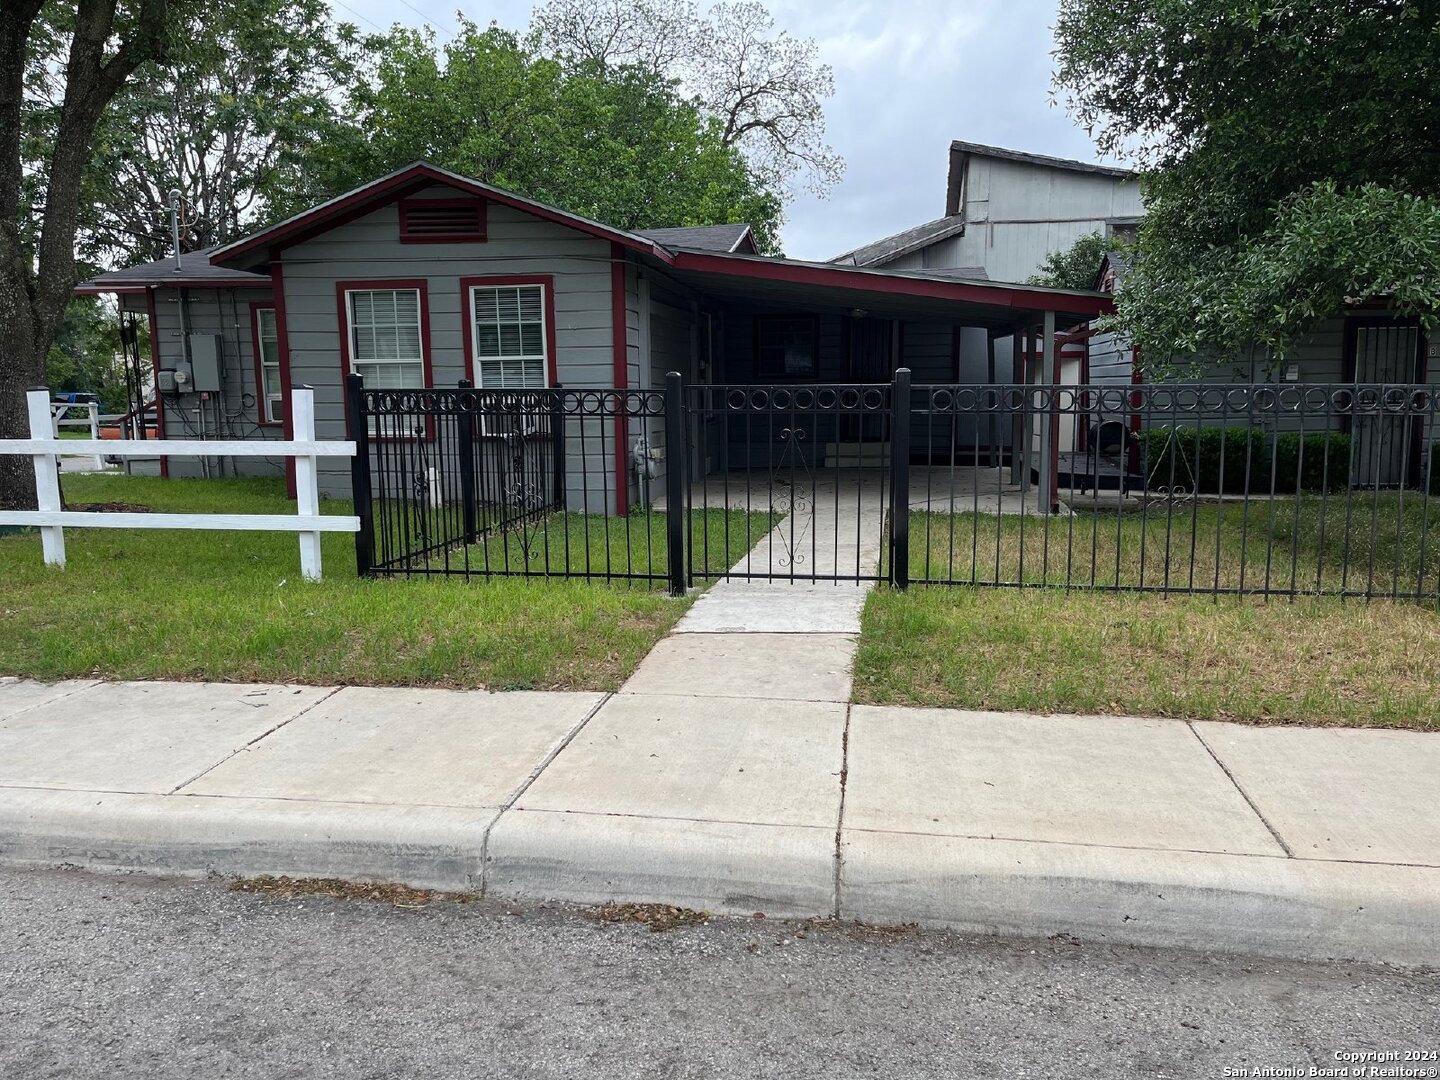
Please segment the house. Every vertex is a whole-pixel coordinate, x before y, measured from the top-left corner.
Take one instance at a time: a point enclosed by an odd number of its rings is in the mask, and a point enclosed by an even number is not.
[[[422,161],[224,246],[102,274],[78,291],[116,294],[123,309],[148,320],[162,437],[279,439],[287,430],[291,387],[313,386],[319,439],[345,438],[344,378],[354,371],[372,388],[454,387],[463,378],[482,388],[651,388],[674,369],[691,384],[800,385],[888,381],[898,366],[912,368],[916,382],[984,381],[960,365],[961,343],[970,334],[992,342],[1044,326],[1056,334],[1110,309],[1102,295],[999,283],[937,268],[807,262],[761,256],[746,225],[626,231],[542,204]],[[580,508],[624,513],[644,496],[630,451],[637,440],[659,446],[663,433],[618,415],[599,445],[566,449],[580,479],[604,473],[603,499],[582,498]],[[754,465],[776,452],[773,440],[739,431],[727,435],[723,454],[690,455],[698,470],[717,469],[738,458]],[[808,420],[811,464],[822,469],[843,460],[851,434],[822,416]],[[168,459],[170,475],[225,475],[234,470],[282,471],[280,460],[247,464],[216,459]],[[332,460],[322,470],[322,491],[348,496],[348,468]],[[984,432],[983,452],[997,460],[1018,444],[1011,430]],[[959,440],[979,454],[979,432],[949,432],[949,454]],[[930,432],[911,448],[921,458],[938,452]]]
[[[957,141],[951,144],[944,216],[837,256],[836,264],[896,269],[916,269],[995,281],[1027,281],[1051,253],[1065,250],[1085,234],[1132,236],[1144,214],[1138,174],[1119,168]],[[1317,384],[1425,382],[1440,360],[1440,341],[1430,346],[1417,322],[1390,318],[1382,305],[1369,302],[1323,322],[1280,361],[1258,347],[1195,369],[1186,361],[1164,366],[1204,382]],[[1416,424],[1367,415],[1350,418],[1336,415],[1331,424],[1355,435],[1356,475],[1383,487],[1419,483],[1431,435]],[[1147,378],[1129,343],[1115,334],[1097,332],[1088,325],[1061,337],[1054,380],[1060,384],[1135,385]],[[1034,371],[988,367],[1009,349],[967,334],[960,351],[959,372],[978,381],[1029,381],[1038,377]],[[1091,429],[1115,418],[1098,407],[1094,416],[1077,428],[1072,417],[1062,417],[1058,446],[1084,452]],[[1111,254],[1097,270],[1096,290],[1113,295],[1128,268],[1124,254]],[[1143,420],[1133,412],[1123,417],[1124,425],[1138,431]],[[1014,352],[1036,360],[1033,345]]]
[[[951,143],[944,216],[837,256],[835,264],[878,268],[938,271],[1008,282],[1025,282],[1040,269],[1049,254],[1069,248],[1078,238],[1098,231],[1104,235],[1132,232],[1143,211],[1138,175],[1130,170],[956,140]]]
[[[1321,321],[1280,358],[1258,345],[1235,355],[1202,360],[1191,357],[1164,358],[1163,364],[1145,363],[1138,348],[1122,334],[1085,325],[1072,332],[1060,349],[1083,349],[1079,381],[1098,386],[1172,382],[1270,384],[1308,390],[1312,396],[1327,393],[1319,388],[1352,384],[1411,385],[1429,382],[1440,358],[1440,341],[1430,342],[1418,320],[1393,316],[1382,299],[1352,302],[1343,313]],[[1339,407],[1326,420],[1322,429],[1347,433],[1351,438],[1351,482],[1374,488],[1420,487],[1429,473],[1428,461],[1437,436],[1434,419],[1419,421],[1398,402],[1355,400],[1341,392]],[[1122,287],[1131,262],[1125,252],[1107,253],[1097,271],[1096,289],[1111,294]],[[1282,417],[1276,420],[1276,431],[1300,432],[1301,423]],[[1138,432],[1140,418],[1132,415],[1125,421]],[[1112,419],[1097,409],[1096,424]],[[1317,425],[1311,418],[1307,430],[1314,435]]]

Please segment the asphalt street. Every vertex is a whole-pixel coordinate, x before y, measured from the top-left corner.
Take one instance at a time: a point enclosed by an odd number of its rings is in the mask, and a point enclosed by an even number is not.
[[[1019,941],[759,919],[723,919],[656,932],[635,923],[597,921],[576,908],[449,902],[402,906],[377,900],[261,895],[232,891],[227,883],[0,870],[0,1077],[274,1078],[669,1077],[1222,1077],[1226,1068],[1334,1068],[1338,1052],[1440,1051],[1440,975],[1354,965],[1277,962],[1180,951],[1113,947],[1069,940]]]

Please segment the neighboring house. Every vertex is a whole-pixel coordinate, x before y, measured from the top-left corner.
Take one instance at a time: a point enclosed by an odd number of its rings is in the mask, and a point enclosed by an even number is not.
[[[836,264],[887,269],[909,269],[996,281],[1025,281],[1038,272],[1049,254],[1067,249],[1084,234],[1132,236],[1144,212],[1138,176],[1129,170],[957,141],[951,144],[945,216],[837,256]],[[1371,383],[1423,383],[1440,365],[1440,342],[1429,344],[1417,322],[1391,318],[1382,305],[1368,303],[1324,322],[1279,361],[1259,347],[1193,371],[1189,363],[1160,365],[1206,382]],[[1334,420],[1356,436],[1359,473],[1383,486],[1418,482],[1430,436],[1413,423],[1400,427],[1382,417],[1363,417],[1354,422]],[[1145,377],[1128,342],[1116,334],[1096,333],[1088,325],[1061,338],[1055,380],[1062,384],[1133,385]],[[963,379],[977,381],[1035,381],[1039,376],[1033,345],[1016,350],[967,330],[958,367]],[[1062,419],[1058,445],[1083,449],[1092,428],[1110,418],[1101,412],[1078,430],[1069,416]],[[1109,255],[1097,272],[1096,290],[1111,294],[1124,279],[1125,255]],[[1028,361],[994,367],[996,356],[1028,356]],[[1124,422],[1137,430],[1142,420],[1131,413]]]
[[[1143,211],[1137,174],[1130,170],[954,140],[951,145],[944,216],[837,256],[834,263],[877,268],[948,271],[1000,281],[1024,282],[1036,273],[1051,253],[1067,249],[1080,237],[1097,231],[1105,235],[1133,230]]]
[[[1325,319],[1279,359],[1260,345],[1213,362],[1197,363],[1191,357],[1165,358],[1159,363],[1147,362],[1122,334],[1081,327],[1067,336],[1068,348],[1083,346],[1083,365],[1076,381],[1102,385],[1138,385],[1147,382],[1190,381],[1206,383],[1271,383],[1312,388],[1336,384],[1411,384],[1428,382],[1440,367],[1440,341],[1430,342],[1418,320],[1394,317],[1381,301],[1352,303],[1341,315]],[[1382,409],[1332,417],[1328,426],[1353,436],[1354,474],[1365,484],[1381,487],[1418,486],[1426,474],[1426,459],[1436,434],[1415,421],[1388,414]],[[1124,252],[1106,254],[1097,272],[1096,289],[1111,294],[1122,287],[1131,263]],[[1278,430],[1299,431],[1298,425],[1280,418]],[[1130,425],[1138,429],[1139,417],[1130,417]]]
[[[1139,179],[1134,171],[956,140],[951,143],[944,216],[837,256],[834,264],[894,270],[914,270],[1002,282],[1025,282],[1040,270],[1049,254],[1067,249],[1080,237],[1097,232],[1103,235],[1131,234],[1142,213]],[[962,335],[959,371],[965,381],[1027,381],[1005,362],[995,367],[996,353],[1008,360],[1013,354],[1008,340],[991,341],[975,330]],[[1065,364],[1078,376],[1078,356],[1073,349]]]
[[[278,438],[288,427],[290,388],[313,386],[320,439],[345,435],[344,375],[358,371],[371,388],[453,387],[462,378],[486,388],[650,388],[676,369],[692,384],[789,384],[888,381],[899,365],[913,369],[916,382],[985,381],[961,365],[961,343],[969,333],[991,341],[1043,324],[1049,314],[1060,331],[1108,311],[1110,301],[1095,294],[998,284],[943,270],[815,263],[760,256],[745,224],[628,232],[544,205],[426,163],[417,163],[224,247],[102,274],[78,291],[118,294],[122,308],[148,318],[163,437]],[[567,468],[613,470],[604,509],[624,511],[639,498],[626,449],[639,437],[657,446],[661,432],[631,430],[617,417],[607,447]],[[821,468],[842,458],[847,432],[815,429],[809,440]],[[912,444],[912,456],[980,452],[975,431],[955,430],[945,446]],[[169,459],[172,475],[225,474],[239,463],[215,459]],[[769,440],[745,444],[743,432],[730,435],[729,459],[762,464]],[[346,464],[329,460],[322,468],[322,487],[328,495],[349,495]],[[991,457],[1007,454],[1013,435],[1001,432],[986,435],[982,450]],[[241,470],[281,472],[279,459],[241,465]],[[700,463],[696,469],[721,468],[720,455]]]

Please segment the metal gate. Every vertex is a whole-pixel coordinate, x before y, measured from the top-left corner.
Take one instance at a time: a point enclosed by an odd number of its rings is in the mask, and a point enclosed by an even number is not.
[[[895,447],[909,444],[892,422],[895,388],[889,384],[695,385],[685,390],[686,409],[700,438],[693,451],[706,466],[684,494],[688,513],[741,512],[752,523],[743,545],[730,543],[733,534],[724,534],[725,547],[717,552],[708,529],[692,536],[689,565],[692,578],[707,566],[711,577],[797,581],[880,581],[890,507],[894,503]]]

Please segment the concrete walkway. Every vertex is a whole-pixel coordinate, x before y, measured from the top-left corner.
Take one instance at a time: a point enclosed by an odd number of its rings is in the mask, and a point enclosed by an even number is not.
[[[1440,736],[1406,732],[1275,728],[1114,717],[1065,717],[851,706],[836,634],[803,635],[815,672],[804,693],[768,660],[775,642],[796,637],[777,625],[752,634],[675,634],[671,649],[731,649],[722,666],[648,664],[621,693],[509,693],[164,683],[34,683],[0,679],[0,861],[14,865],[371,878],[529,898],[666,902],[715,911],[941,924],[968,930],[1265,953],[1440,965]]]

